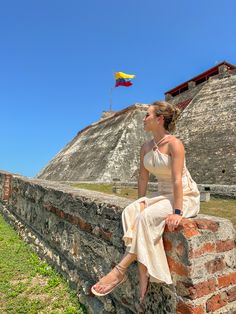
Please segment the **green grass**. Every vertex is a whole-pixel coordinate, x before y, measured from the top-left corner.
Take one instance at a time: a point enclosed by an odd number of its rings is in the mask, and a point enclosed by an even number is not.
[[[208,202],[201,202],[201,208],[200,213],[203,214],[222,217],[231,220],[236,229],[236,199],[229,199],[215,198],[211,196],[211,200]],[[112,191],[112,184],[102,184],[88,183],[89,184],[80,183],[78,184],[73,184],[74,187],[102,192],[110,194],[114,194]],[[125,188],[121,188],[120,193],[115,195],[129,198],[130,199],[137,199],[137,189],[128,187],[123,187]]]
[[[125,197],[130,199],[134,199],[137,198],[137,189],[130,187],[121,188],[119,192],[119,193],[116,194],[112,192],[112,184],[105,184],[87,183],[79,183],[77,184],[72,184],[73,187],[79,188],[96,191],[105,193],[110,194],[114,194],[121,197]]]
[[[14,229],[4,221],[3,217],[0,214],[0,313],[13,314],[81,314],[86,313],[85,309],[79,304],[76,292],[70,289],[67,283],[60,274],[59,274],[50,266],[39,258],[32,250],[30,246],[21,240]]]
[[[229,199],[215,198],[211,197],[211,200],[208,202],[201,202],[200,213],[208,215],[217,216],[231,220],[234,226],[235,229],[236,227],[236,200],[234,199]]]

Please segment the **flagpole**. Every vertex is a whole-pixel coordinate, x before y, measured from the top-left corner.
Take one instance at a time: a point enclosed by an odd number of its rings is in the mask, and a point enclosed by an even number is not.
[[[112,109],[112,94],[114,87],[112,87],[110,91],[110,106],[109,110],[111,113]]]
[[[109,110],[111,113],[112,109],[113,99],[112,100],[113,92],[114,87],[111,87],[110,92],[110,106]],[[115,72],[113,72],[113,75],[115,79]]]

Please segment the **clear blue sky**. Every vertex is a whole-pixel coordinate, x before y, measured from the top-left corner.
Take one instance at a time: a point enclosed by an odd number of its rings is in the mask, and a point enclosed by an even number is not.
[[[224,60],[236,64],[235,18],[236,4],[235,0],[220,1],[216,0],[164,0],[118,0],[70,0],[66,1],[58,0],[7,0],[0,3],[0,65],[1,142],[0,169],[28,176],[35,176],[81,129],[100,118],[102,111],[109,109],[110,88],[114,85],[113,72],[120,71],[137,75],[133,86],[116,88],[113,93],[113,110],[119,110],[137,102],[147,103],[164,98],[164,92]]]

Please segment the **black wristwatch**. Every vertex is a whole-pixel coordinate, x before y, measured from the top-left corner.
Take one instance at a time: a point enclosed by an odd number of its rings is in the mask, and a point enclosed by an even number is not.
[[[178,209],[174,209],[174,214],[181,215],[182,217],[183,213],[182,210]]]

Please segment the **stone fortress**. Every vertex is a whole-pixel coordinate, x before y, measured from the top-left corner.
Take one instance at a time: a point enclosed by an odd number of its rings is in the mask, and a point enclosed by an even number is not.
[[[185,145],[187,164],[191,174],[197,183],[223,185],[236,185],[236,66],[225,61],[165,93],[165,99],[180,108],[182,112],[177,124],[176,135],[182,139]],[[114,179],[118,179],[122,182],[137,181],[140,147],[150,136],[143,131],[142,121],[147,105],[141,104],[136,104],[118,112],[114,112],[97,122],[80,131],[75,138],[62,149],[37,176],[37,178],[58,181],[89,181],[110,182]]]
[[[202,183],[228,185],[236,185],[236,67],[226,62],[223,62],[187,82],[180,85],[165,94],[167,100],[184,110],[177,124],[176,134],[181,138],[185,144],[188,168],[198,183]]]
[[[110,182],[115,178],[125,182],[135,181],[138,174],[139,150],[142,143],[148,138],[142,128],[142,121],[147,105],[136,104],[115,113],[110,113],[99,121],[80,131],[77,135],[40,173],[35,180],[0,170],[0,212],[9,223],[13,225],[22,238],[31,245],[38,255],[54,266],[68,281],[72,288],[76,290],[80,302],[86,305],[89,314],[128,314],[137,313],[136,308],[138,297],[138,282],[136,264],[130,267],[128,273],[128,281],[102,299],[91,295],[90,286],[111,269],[120,259],[123,254],[121,215],[123,208],[129,204],[130,200],[112,195],[75,188],[61,181],[93,181]],[[151,284],[146,298],[145,314],[236,314],[236,232],[231,222],[227,219],[200,214],[190,219],[183,218],[177,229],[172,233],[166,226],[163,238],[167,259],[174,284]],[[178,122],[176,134],[182,138],[186,147],[188,163],[195,179],[201,183],[218,183],[222,187],[226,184],[235,185],[235,117],[236,67],[225,61],[217,66],[167,92],[165,98],[183,110]]]

